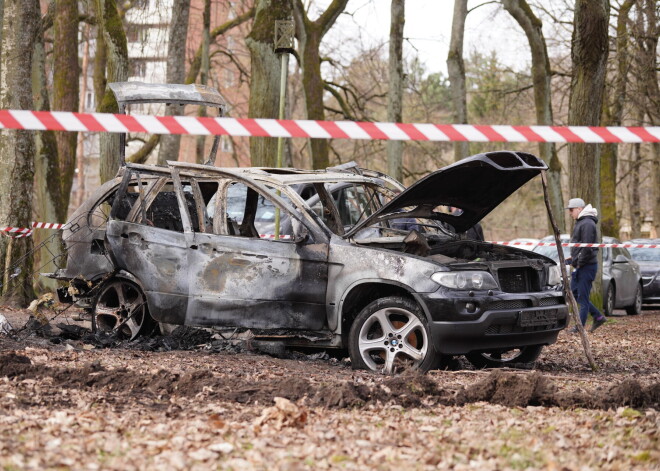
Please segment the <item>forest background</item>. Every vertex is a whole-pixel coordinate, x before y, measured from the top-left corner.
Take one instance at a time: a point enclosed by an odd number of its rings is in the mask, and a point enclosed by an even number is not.
[[[311,119],[469,124],[660,126],[660,93],[658,85],[658,45],[660,4],[653,0],[454,1],[450,31],[441,32],[448,39],[447,73],[430,69],[414,46],[417,32],[405,30],[405,18],[422,13],[416,0],[244,0],[0,0],[0,109],[117,112],[117,104],[107,86],[109,82],[132,80],[206,84],[218,88],[228,102],[230,117],[273,118],[278,117],[281,57],[273,50],[275,21],[293,19],[296,40],[288,70],[286,118]],[[507,148],[535,153],[547,162],[551,202],[561,230],[571,230],[563,208],[568,197],[582,197],[600,210],[602,234],[626,238],[657,236],[660,223],[660,144],[595,145],[591,144],[448,143],[359,141],[294,139],[285,143],[285,165],[319,169],[354,160],[361,166],[386,172],[408,184],[434,170],[471,154]],[[95,187],[114,176],[118,166],[118,135],[0,130],[0,225],[28,227],[31,221],[62,222]],[[0,263],[3,293],[25,293],[13,301],[24,303],[31,297],[32,272],[50,271],[48,265],[62,251],[61,242],[44,231],[23,239],[0,238]],[[482,222],[489,240],[545,236],[549,231],[539,180],[528,184]],[[162,163],[168,160],[200,161],[211,144],[207,137],[131,135],[127,160],[134,162]],[[276,138],[223,138],[217,165],[275,165]],[[389,38],[375,41],[358,21],[360,9],[390,9]],[[495,38],[517,38],[519,60],[503,62]],[[195,114],[200,111],[186,108],[140,111]],[[478,15],[482,29],[465,27]]]

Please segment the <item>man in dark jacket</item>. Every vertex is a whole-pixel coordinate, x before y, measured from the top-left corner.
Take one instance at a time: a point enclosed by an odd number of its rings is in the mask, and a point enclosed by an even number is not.
[[[580,307],[579,312],[581,323],[585,326],[589,312],[594,318],[591,333],[605,323],[605,317],[589,300],[591,290],[598,268],[598,248],[582,247],[571,247],[571,257],[565,260],[575,268],[571,280],[571,289]],[[571,216],[576,222],[570,242],[575,243],[598,243],[597,228],[597,210],[590,205],[586,205],[582,198],[571,198],[567,207]]]

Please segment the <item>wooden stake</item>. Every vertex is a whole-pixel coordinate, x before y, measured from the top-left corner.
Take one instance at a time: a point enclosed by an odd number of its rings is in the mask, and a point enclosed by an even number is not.
[[[549,199],[547,186],[546,171],[542,170],[541,176],[544,194],[544,199],[549,217],[553,230],[559,258],[559,263],[562,275],[565,296],[569,302],[569,312],[578,329],[587,360],[592,371],[596,371],[598,368],[593,358],[589,341],[584,328],[579,318],[578,305],[570,288],[570,279],[569,279],[560,238],[560,233],[553,215],[551,205]]]

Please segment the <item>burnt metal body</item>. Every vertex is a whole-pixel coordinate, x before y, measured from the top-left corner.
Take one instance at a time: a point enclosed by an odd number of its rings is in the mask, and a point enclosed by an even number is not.
[[[395,295],[415,300],[425,315],[437,353],[456,354],[554,343],[567,321],[567,310],[561,286],[550,278],[555,263],[546,257],[513,247],[461,239],[455,234],[478,221],[518,188],[546,168],[544,163],[530,154],[499,152],[474,156],[431,174],[397,195],[376,176],[348,170],[306,171],[294,169],[226,168],[171,162],[165,167],[130,164],[122,168],[116,178],[99,188],[73,215],[63,234],[68,250],[67,266],[51,276],[69,283],[74,302],[91,309],[94,304],[94,286],[110,277],[130,280],[138,284],[146,298],[150,315],[158,322],[232,329],[250,329],[259,336],[286,337],[289,343],[345,348],[347,334],[355,317],[373,300]],[[487,289],[446,288],[432,279],[433,274],[476,271],[490,274],[498,285]],[[443,204],[463,208],[462,218],[439,211]],[[274,209],[282,213],[281,231],[273,231]],[[298,188],[314,188],[314,198],[301,198]]]

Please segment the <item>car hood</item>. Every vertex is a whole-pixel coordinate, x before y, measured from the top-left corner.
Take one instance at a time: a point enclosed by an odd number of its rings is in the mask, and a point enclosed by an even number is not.
[[[634,260],[639,266],[643,274],[648,275],[652,275],[660,271],[660,262],[656,261],[640,261]]]
[[[350,237],[360,230],[381,220],[414,217],[438,220],[451,225],[457,233],[464,232],[482,219],[515,191],[531,179],[547,169],[547,165],[537,157],[528,153],[508,151],[501,151],[474,155],[432,173],[410,186],[366,219],[352,228],[343,237]],[[461,208],[464,212],[458,216],[435,211],[438,207],[443,205]]]

